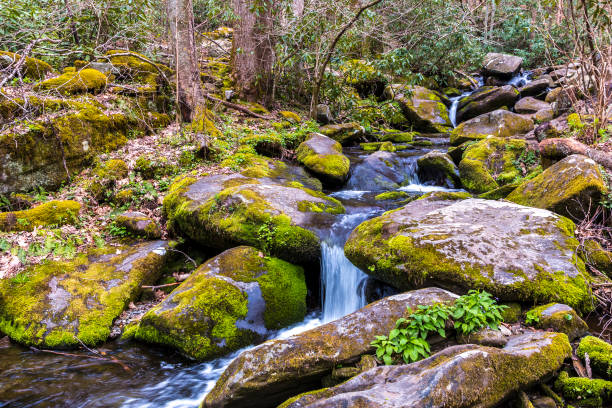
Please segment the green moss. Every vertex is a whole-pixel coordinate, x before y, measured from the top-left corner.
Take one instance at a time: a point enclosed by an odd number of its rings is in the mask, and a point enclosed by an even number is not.
[[[612,253],[603,249],[599,243],[593,240],[585,240],[579,249],[580,249],[580,254],[587,264],[593,266],[600,271],[606,274],[607,276],[612,278]]]
[[[561,372],[555,383],[555,389],[562,393],[565,398],[578,401],[587,401],[593,407],[599,407],[608,406],[607,404],[612,401],[612,382],[599,379],[593,379],[578,377],[571,377],[565,372]]]
[[[584,359],[586,354],[589,355],[591,366],[596,373],[609,380],[612,380],[612,345],[602,340],[592,336],[587,336],[581,340],[577,350],[577,355]]]
[[[77,338],[87,345],[94,346],[106,340],[109,336],[112,322],[141,291],[141,285],[152,284],[157,278],[165,257],[154,252],[136,253],[142,247],[122,248],[120,255],[115,255],[118,249],[113,247],[82,254],[69,262],[47,262],[31,268],[26,272],[28,278],[27,282],[20,283],[9,280],[0,280],[0,331],[5,333],[13,340],[26,345],[43,346],[53,348],[68,348],[81,346]]]
[[[292,123],[295,124],[302,122],[302,121],[301,117],[297,114],[293,112],[289,111],[280,111],[279,113],[283,118]]]
[[[44,78],[48,73],[53,72],[53,68],[47,63],[41,60],[34,58],[26,57],[26,61],[22,69],[22,75],[25,77],[36,80],[40,80]],[[19,62],[22,57],[18,54],[6,51],[0,51],[0,56],[7,56],[15,62]]]
[[[0,213],[0,231],[31,231],[35,228],[54,226],[59,226],[78,222],[78,215],[81,208],[81,204],[77,202],[69,200],[63,201],[51,201],[32,208],[27,210],[11,212]]]
[[[521,310],[521,305],[515,302],[511,302],[502,304],[508,307],[502,311],[502,317],[504,322],[512,324],[518,322],[522,313]]]
[[[574,310],[568,308],[563,305],[552,303],[536,307],[530,310],[528,314],[532,316],[537,316],[537,320],[534,325],[540,329],[551,329],[557,332],[566,333],[571,340],[583,335],[588,329],[586,323],[578,316]]]
[[[291,406],[294,402],[298,401],[304,397],[310,395],[314,396],[318,394],[320,394],[325,392],[330,388],[324,388],[316,390],[305,392],[291,398],[287,400],[276,408],[287,408]]]
[[[383,135],[381,139],[383,142],[387,141],[395,143],[406,143],[414,141],[414,137],[420,134],[417,132],[391,132]]]
[[[377,200],[396,200],[398,199],[410,197],[410,194],[406,192],[402,191],[389,191],[377,195],[375,198]]]
[[[376,151],[379,149],[383,142],[370,142],[366,143],[360,143],[360,145],[361,149],[367,152]]]
[[[45,91],[47,90],[56,91],[63,95],[70,95],[90,92],[95,94],[103,90],[107,84],[107,77],[102,73],[94,69],[89,68],[76,72],[66,72],[58,77],[46,80],[36,85],[34,89],[38,91]]]
[[[499,186],[495,180],[486,169],[482,167],[482,162],[465,158],[459,163],[459,172],[461,181],[463,186],[470,191],[476,193],[484,193],[488,191],[497,189]]]

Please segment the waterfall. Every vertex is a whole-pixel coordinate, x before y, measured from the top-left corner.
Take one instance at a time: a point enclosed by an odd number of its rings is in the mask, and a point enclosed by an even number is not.
[[[367,275],[353,265],[344,255],[344,250],[342,245],[334,244],[323,242],[322,246],[321,269],[322,299],[323,306],[322,317],[322,322],[328,322],[342,317],[366,305],[365,294],[365,282]]]

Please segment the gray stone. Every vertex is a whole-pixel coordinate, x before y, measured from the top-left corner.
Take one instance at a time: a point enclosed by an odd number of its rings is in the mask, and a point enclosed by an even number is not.
[[[498,53],[488,53],[485,57],[483,63],[482,71],[485,76],[494,76],[508,79],[519,72],[523,61],[521,57]]]
[[[501,87],[485,87],[481,88],[472,94],[461,99],[458,106],[457,115],[457,121],[460,122],[471,119],[480,115],[502,108],[511,109],[514,105],[519,96],[518,90],[509,84]]]
[[[465,142],[485,138],[489,135],[506,138],[514,137],[524,135],[534,128],[534,124],[532,120],[506,110],[500,110],[502,109],[481,115],[462,123],[451,132],[450,141],[453,146],[457,146]]]
[[[532,97],[526,97],[519,100],[516,104],[514,108],[516,112],[522,114],[526,114],[535,113],[541,110],[547,109],[551,109],[550,104]]]
[[[300,144],[296,151],[297,160],[322,181],[327,184],[336,185],[340,185],[345,182],[348,177],[350,166],[350,162],[348,158],[343,155],[341,144],[326,136],[318,133],[313,133],[308,136],[306,140]]]
[[[324,104],[318,104],[316,107],[316,121],[325,125],[330,123],[333,121],[333,117],[331,113],[331,111],[328,105]]]
[[[521,97],[533,96],[534,97],[544,95],[547,89],[552,86],[552,79],[548,76],[544,76],[540,78],[532,81],[523,86],[519,90]]]

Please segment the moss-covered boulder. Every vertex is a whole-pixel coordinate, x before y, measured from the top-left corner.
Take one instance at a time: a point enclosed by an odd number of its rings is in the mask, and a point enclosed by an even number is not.
[[[612,381],[600,379],[594,379],[579,377],[569,377],[568,372],[561,372],[554,385],[555,389],[563,395],[565,399],[581,407],[598,408],[608,408],[612,403]]]
[[[124,115],[116,113],[105,113],[98,105],[83,102],[75,106],[77,113],[68,113],[52,118],[48,121],[28,121],[26,126],[0,133],[0,194],[32,190],[41,187],[48,190],[56,188],[71,175],[83,169],[97,154],[114,150],[127,142],[127,130],[130,125],[135,124]]]
[[[204,263],[194,272],[161,303],[146,313],[142,318],[135,333],[135,339],[174,348],[190,358],[204,360],[218,356],[262,340],[270,332],[301,320],[306,315],[306,287],[303,269],[276,258],[265,257],[260,251],[252,247],[243,246],[230,249]]]
[[[132,301],[136,300],[141,292],[141,286],[154,283],[159,277],[166,255],[167,245],[166,241],[155,241],[130,247],[102,249],[79,255],[73,260],[64,262],[49,262],[32,267],[23,273],[24,279],[16,280],[12,279],[0,280],[0,331],[6,334],[13,340],[22,344],[48,348],[78,348],[81,342],[89,346],[94,346],[108,339],[113,322]]]
[[[75,72],[66,72],[58,77],[49,79],[39,83],[33,88],[38,91],[52,91],[60,93],[62,95],[71,95],[85,93],[91,93],[96,94],[100,92],[106,87],[108,79],[103,73],[94,69],[88,68]]]
[[[589,239],[584,241],[579,249],[580,255],[589,266],[593,267],[607,275],[610,278],[612,278],[612,252],[606,250],[596,241]]]
[[[350,166],[350,162],[348,158],[343,155],[341,144],[328,137],[318,133],[312,133],[305,141],[301,143],[296,151],[297,160],[316,176],[325,183],[333,185],[340,185],[344,183],[348,177]]]
[[[554,303],[551,303],[531,309],[527,314],[536,320],[534,323],[535,327],[542,329],[551,329],[552,331],[565,333],[571,341],[584,335],[588,329],[587,325],[572,308],[564,304]]]
[[[345,246],[345,254],[351,262],[370,275],[401,290],[434,282],[442,287],[487,290],[502,301],[548,302],[552,300],[567,304],[581,311],[591,309],[591,299],[584,264],[575,254],[578,243],[574,236],[574,225],[570,220],[545,210],[530,208],[506,202],[478,199],[446,200],[430,197],[414,201],[401,208],[362,223],[352,232]]]
[[[248,177],[241,174],[207,176],[201,178],[185,177],[172,184],[164,201],[164,211],[168,218],[171,226],[176,232],[209,247],[225,249],[238,245],[251,245],[276,256],[297,263],[308,263],[317,262],[320,252],[320,240],[313,231],[321,218],[326,218],[331,214],[344,213],[344,208],[340,202],[322,193],[305,187],[297,181],[282,183],[266,177],[254,178],[263,175],[255,172]]]
[[[537,164],[537,150],[528,150],[528,143],[523,139],[507,139],[496,137],[488,137],[468,146],[463,153],[463,157],[459,164],[459,173],[462,185],[468,190],[478,194],[484,193],[514,182],[534,170]]]
[[[115,223],[119,226],[125,228],[128,233],[136,237],[142,237],[150,239],[159,239],[162,233],[160,227],[157,222],[144,214],[145,213],[139,212],[127,211],[117,216]]]
[[[304,395],[283,406],[287,408],[312,408],[356,406],[355,401],[359,402],[359,408],[440,407],[448,408],[479,407],[494,407],[523,389],[545,378],[556,371],[571,354],[571,347],[565,334],[537,332],[512,337],[502,349],[468,344],[449,347],[424,360],[406,365],[384,366],[373,368],[337,386],[315,393]]]
[[[481,115],[462,123],[451,132],[450,141],[453,146],[458,146],[465,142],[482,139],[488,136],[494,136],[504,138],[516,137],[527,133],[533,129],[534,125],[533,121],[522,116],[505,110],[497,110],[492,112]]]
[[[345,82],[353,87],[358,92],[361,97],[366,97],[370,95],[373,95],[378,97],[382,95],[387,81],[382,73],[367,62],[362,60],[353,59],[345,62],[338,68],[344,77]]]
[[[451,188],[456,188],[460,187],[459,172],[457,167],[448,154],[442,152],[438,150],[433,150],[424,155],[417,160],[419,180],[423,182],[432,182],[437,185],[445,186]]]
[[[112,159],[105,162],[99,163],[93,170],[90,175],[82,180],[81,184],[84,188],[94,199],[100,203],[109,198],[116,184],[116,182],[127,177],[129,170],[127,165],[123,160],[117,159]]]
[[[26,210],[0,213],[0,231],[31,231],[36,228],[47,227],[55,227],[78,222],[78,216],[82,205],[76,201],[68,200],[61,201],[53,200]]]
[[[571,155],[553,165],[536,177],[523,183],[512,192],[506,199],[522,205],[546,209],[570,217],[583,217],[593,203],[597,203],[608,188],[597,164],[591,159],[581,155]]]
[[[471,119],[485,113],[491,112],[502,107],[512,108],[519,96],[519,91],[511,85],[506,85],[501,87],[489,86],[483,87],[471,94],[462,98],[459,102],[456,115],[458,123],[460,122]]]
[[[509,79],[520,71],[523,61],[522,57],[499,53],[488,53],[483,60],[482,71],[483,75],[497,77],[505,79]]]
[[[354,165],[351,176],[348,182],[349,188],[356,190],[378,191],[398,189],[404,182],[408,180],[412,171],[408,162],[399,154],[387,151],[377,151]]]
[[[357,360],[361,355],[372,351],[370,344],[376,336],[390,331],[398,318],[408,316],[407,306],[414,309],[420,305],[430,305],[436,303],[452,303],[458,296],[437,288],[428,288],[384,298],[342,318],[286,339],[271,340],[243,353],[229,365],[205,400],[202,405],[207,408],[229,407],[267,407],[276,405],[293,395],[320,387],[320,379],[331,372],[337,365]]]
[[[537,112],[541,110],[546,110],[551,109],[550,104],[532,97],[524,97],[517,102],[514,108],[516,113],[523,114],[532,114]]]
[[[35,80],[41,80],[49,73],[53,72],[53,68],[47,63],[36,58],[26,57],[26,61],[22,66],[20,72],[21,76],[24,77]],[[0,51],[0,68],[4,69],[20,61],[22,57],[21,55],[6,51]]]
[[[590,363],[595,373],[609,380],[612,380],[612,344],[609,343],[601,339],[591,336],[586,336],[581,340],[576,352],[580,358],[585,359],[587,354],[590,360]]]
[[[426,88],[419,86],[389,85],[385,92],[393,97],[400,105],[402,112],[414,129],[419,131],[436,133],[441,132],[448,132],[452,126],[448,114],[448,109],[439,94]]]
[[[362,126],[355,122],[348,122],[350,123],[336,124],[331,124],[320,127],[320,132],[324,135],[331,138],[344,146],[351,145],[356,143],[363,139],[365,133],[365,129]]]

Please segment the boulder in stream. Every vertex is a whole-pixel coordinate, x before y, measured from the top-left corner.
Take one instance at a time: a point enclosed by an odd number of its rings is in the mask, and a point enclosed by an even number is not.
[[[436,183],[434,184],[452,188],[456,188],[460,187],[461,183],[459,179],[459,172],[457,167],[449,155],[438,150],[433,150],[424,155],[417,160],[419,180],[425,182],[430,181]]]
[[[571,348],[566,335],[559,333],[536,332],[516,336],[510,339],[503,349],[468,344],[449,347],[424,360],[406,365],[381,366],[369,370],[337,386],[298,396],[285,402],[278,408],[309,408],[342,407],[377,408],[429,407],[433,408],[494,407],[523,388],[529,387],[559,369],[565,360],[571,356]]]
[[[516,137],[526,134],[534,128],[533,121],[522,116],[508,111],[499,109],[476,117],[460,124],[451,133],[450,138],[450,142],[453,146],[457,146],[465,142],[482,139],[490,135],[503,138]]]
[[[520,70],[523,62],[523,58],[511,55],[498,53],[488,53],[485,57],[483,62],[482,71],[485,76],[493,76],[508,79],[517,74]]]
[[[340,185],[344,183],[348,177],[350,166],[350,162],[348,158],[343,155],[341,144],[328,137],[318,133],[311,133],[305,141],[301,143],[296,151],[298,161],[326,184],[336,185]]]
[[[430,305],[434,303],[452,303],[458,296],[444,290],[436,288],[427,288],[384,298],[342,318],[286,339],[271,340],[242,353],[229,365],[203,403],[202,407],[211,408],[248,406],[253,408],[275,406],[291,396],[320,387],[320,381],[323,376],[330,374],[337,365],[357,361],[361,355],[372,351],[370,344],[378,334],[389,332],[395,325],[396,320],[407,315],[407,307],[415,308],[419,305]]]
[[[167,245],[166,241],[153,241],[130,247],[95,250],[87,254],[81,254],[71,261],[61,262],[52,261],[35,266],[24,272],[25,280],[19,281],[8,279],[0,280],[0,331],[6,334],[13,340],[22,344],[55,349],[76,348],[82,344],[93,346],[108,340],[114,319],[120,315],[130,302],[136,300],[141,291],[141,286],[153,284],[159,277],[166,257]]]
[[[362,223],[351,234],[345,246],[345,254],[350,261],[365,272],[401,290],[434,284],[451,289],[484,289],[503,301],[546,302],[555,301],[567,304],[581,311],[591,309],[591,296],[587,282],[584,262],[574,254],[579,243],[574,236],[575,224],[568,219],[546,210],[527,207],[507,202],[478,199],[444,200],[429,197],[414,201],[402,207]]]
[[[526,97],[521,99],[516,103],[515,107],[515,111],[520,114],[530,114],[535,113],[541,110],[545,110],[551,109],[551,105],[546,102],[537,99],[532,97]]]
[[[264,257],[263,253],[252,247],[240,246],[226,251],[204,263],[166,298],[143,316],[135,332],[136,339],[177,349],[184,355],[197,360],[206,360],[262,340],[270,331],[279,329],[304,318],[306,311],[306,287],[303,269],[276,258]]]
[[[363,140],[365,134],[365,130],[362,126],[355,122],[348,122],[350,123],[336,124],[329,124],[321,127],[320,132],[324,135],[331,138],[344,146],[351,145]]]
[[[519,96],[519,91],[511,85],[505,85],[500,87],[483,87],[471,94],[461,99],[459,103],[456,116],[458,123],[495,110],[504,107],[508,109],[512,108]]]
[[[449,132],[451,124],[449,117],[448,109],[440,95],[432,90],[419,86],[389,85],[385,91],[386,94],[392,96],[400,105],[403,114],[416,131],[438,133]]]
[[[409,160],[397,153],[386,151],[376,151],[361,162],[354,165],[348,185],[351,189],[373,191],[396,190],[409,178],[413,170],[409,164]]]

